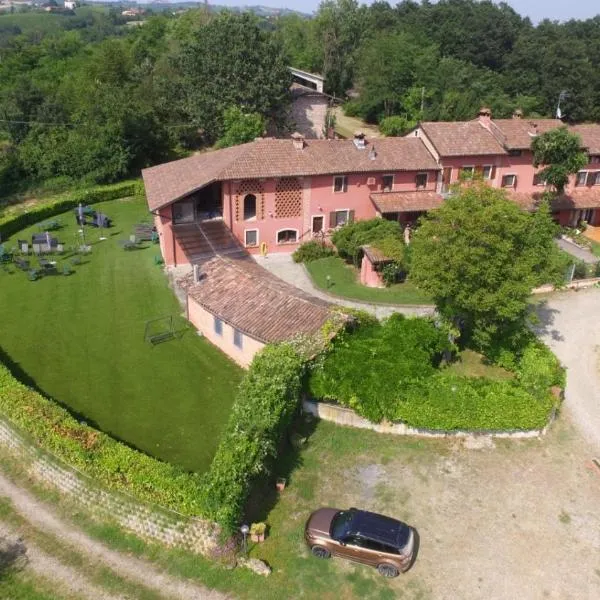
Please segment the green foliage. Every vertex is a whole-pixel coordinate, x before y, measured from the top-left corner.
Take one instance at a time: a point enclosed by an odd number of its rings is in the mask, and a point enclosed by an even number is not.
[[[376,218],[376,219],[358,221],[346,224],[332,234],[332,242],[336,247],[340,256],[358,265],[361,255],[361,246],[371,244],[386,238],[401,237],[401,232],[399,224],[385,219]]]
[[[575,267],[573,273],[573,279],[584,279],[588,277],[588,268],[585,262],[581,260],[577,260],[574,264]]]
[[[565,383],[565,374],[558,360],[548,347],[536,340],[529,344],[524,350],[520,359],[517,371],[518,379],[522,387],[535,397],[543,400],[547,395],[549,387],[558,386],[564,387]]]
[[[376,422],[394,417],[398,402],[402,399],[408,386],[435,373],[435,364],[443,352],[450,347],[446,332],[435,327],[431,320],[419,318],[409,319],[400,314],[395,314],[384,322],[359,325],[355,331],[339,335],[333,342],[332,349],[315,367],[310,376],[309,389],[312,397],[333,400],[352,408],[370,420]]]
[[[292,255],[294,262],[299,263],[305,263],[335,255],[335,251],[332,247],[318,241],[313,240],[302,244],[296,249]]]
[[[187,515],[203,514],[200,499],[200,476],[188,473],[139,452],[99,431],[79,422],[64,409],[35,391],[18,382],[4,366],[0,364],[0,410],[9,420],[28,433],[36,444],[113,490],[126,492],[144,501],[155,503]]]
[[[217,147],[222,148],[249,142],[263,135],[265,128],[265,120],[259,113],[244,113],[238,106],[232,106],[225,110],[223,116],[223,125],[224,131],[223,135],[217,142]]]
[[[502,190],[497,190],[480,183],[474,183],[462,187],[457,194],[445,201],[441,208],[428,214],[415,234],[411,246],[411,277],[419,287],[433,297],[440,313],[446,318],[460,325],[466,340],[471,340],[477,349],[485,349],[493,344],[494,339],[508,331],[517,332],[523,331],[528,309],[528,298],[533,288],[559,276],[551,271],[557,264],[553,257],[558,252],[553,240],[554,228],[548,209],[543,206],[534,214],[527,213],[507,198]]]
[[[277,456],[278,447],[298,407],[304,365],[303,360],[288,343],[265,347],[254,359],[240,386],[230,419],[222,438],[210,469],[205,478],[201,499],[205,513],[231,532],[235,531],[239,525],[252,482],[258,476],[265,473],[267,462]]]
[[[573,134],[565,127],[548,131],[534,138],[531,145],[535,167],[541,166],[545,167],[539,173],[540,177],[554,187],[558,193],[562,193],[569,180],[569,176],[576,173],[588,163],[588,158],[581,146],[581,141],[578,135]]]
[[[596,277],[600,277],[600,261],[596,263],[594,267],[594,276]]]
[[[403,136],[417,125],[417,121],[413,120],[410,120],[403,116],[390,116],[382,119],[379,123],[379,130],[386,136]]]
[[[11,215],[0,218],[0,235],[4,239],[30,225],[74,208],[80,203],[91,204],[125,197],[134,195],[137,187],[135,181],[127,181],[111,185],[94,187],[63,195],[49,202],[36,205],[35,208],[17,215]]]

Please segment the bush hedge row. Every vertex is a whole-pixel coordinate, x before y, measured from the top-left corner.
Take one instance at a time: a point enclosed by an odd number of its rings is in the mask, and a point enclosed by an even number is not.
[[[9,420],[28,433],[39,446],[111,489],[128,493],[144,501],[151,502],[189,516],[202,514],[200,498],[201,475],[191,474],[139,452],[95,429],[79,422],[64,409],[54,402],[16,380],[5,366],[0,364],[0,410]]]
[[[265,473],[268,460],[276,458],[279,445],[299,405],[304,367],[304,360],[290,344],[280,344],[266,347],[256,355],[246,375],[242,381],[227,425],[210,468],[205,478],[202,494],[205,514],[223,526],[226,531],[232,532],[239,526],[252,483],[256,476]]]
[[[132,180],[109,185],[93,187],[75,192],[71,192],[67,195],[62,195],[50,201],[37,205],[29,211],[14,215],[10,215],[0,218],[0,237],[4,239],[33,224],[77,207],[79,203],[88,204],[118,199],[136,194],[140,185],[138,181]]]
[[[413,427],[436,430],[524,430],[544,427],[556,402],[550,387],[564,385],[564,371],[556,358],[547,347],[529,334],[527,344],[515,359],[513,379],[498,381],[482,377],[457,376],[436,365],[436,357],[449,348],[443,328],[436,328],[430,320],[420,318],[410,319],[395,315],[385,323],[361,325],[355,333],[346,333],[334,340],[330,350],[316,363],[309,379],[309,390],[313,398],[332,400],[349,407],[372,422],[401,421]]]

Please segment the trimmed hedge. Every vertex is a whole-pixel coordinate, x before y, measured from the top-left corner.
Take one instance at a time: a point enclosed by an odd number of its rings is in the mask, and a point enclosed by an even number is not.
[[[79,203],[90,204],[122,198],[135,195],[138,191],[140,185],[138,181],[127,181],[110,185],[93,187],[58,197],[48,202],[37,205],[29,211],[0,218],[0,237],[5,239],[30,225],[75,208]]]
[[[242,382],[227,426],[205,480],[202,493],[205,514],[219,523],[229,532],[236,530],[240,522],[252,483],[256,476],[265,473],[267,462],[277,456],[278,447],[299,405],[304,367],[304,361],[291,345],[286,343],[265,347],[255,358]]]
[[[551,351],[532,336],[515,361],[513,380],[497,381],[482,377],[462,377],[436,367],[435,361],[440,352],[447,349],[447,333],[434,327],[431,321],[422,318],[410,319],[395,315],[382,325],[360,326],[355,333],[348,332],[334,340],[331,350],[317,362],[309,380],[311,397],[334,401],[349,407],[372,422],[401,421],[413,427],[432,430],[526,430],[544,427],[557,401],[550,391],[552,386],[564,387],[564,371]]]
[[[302,244],[296,249],[292,255],[294,262],[299,263],[305,263],[336,255],[335,250],[331,247],[323,243],[314,240]]]
[[[186,473],[182,470],[137,451],[101,432],[79,422],[64,409],[16,380],[5,366],[0,364],[0,411],[11,421],[28,433],[39,446],[91,477],[108,488],[130,494],[141,500],[151,502],[189,516],[201,515],[200,493],[201,475]]]

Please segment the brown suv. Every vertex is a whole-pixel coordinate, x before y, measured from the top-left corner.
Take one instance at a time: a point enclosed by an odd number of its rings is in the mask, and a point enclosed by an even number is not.
[[[415,543],[415,536],[412,528],[403,522],[388,517],[354,508],[345,511],[331,508],[321,508],[310,515],[305,528],[305,540],[314,556],[324,559],[334,555],[376,567],[380,574],[387,577],[395,577],[409,568],[412,562]]]

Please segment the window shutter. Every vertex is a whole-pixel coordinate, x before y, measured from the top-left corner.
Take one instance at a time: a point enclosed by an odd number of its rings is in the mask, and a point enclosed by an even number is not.
[[[333,229],[336,227],[336,213],[337,212],[333,211],[329,213],[329,226],[332,230]]]
[[[353,210],[349,210],[348,217],[348,221],[349,223],[353,223],[355,218],[355,211]]]
[[[347,176],[344,176],[343,181],[343,191],[346,192],[347,190]]]
[[[492,166],[491,169],[490,176],[490,180],[494,180],[496,177],[496,166]]]

